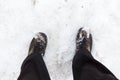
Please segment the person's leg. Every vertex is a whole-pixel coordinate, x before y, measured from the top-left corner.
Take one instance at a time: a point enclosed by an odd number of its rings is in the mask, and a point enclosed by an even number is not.
[[[73,59],[73,64],[72,66],[73,70],[73,74],[74,80],[117,80],[115,76],[103,65],[101,63],[94,59],[90,52],[91,52],[92,46],[92,39],[91,34],[89,38],[86,37],[87,33],[83,31],[81,30],[83,29],[80,29],[77,36],[76,43],[77,46],[76,53]]]
[[[25,59],[22,65],[21,70],[20,77],[19,75],[18,80],[50,80],[50,77],[45,64],[43,58],[42,54],[43,55],[44,55],[46,46],[47,44],[47,38],[45,34],[41,33],[37,34],[37,37],[33,38],[33,39],[30,46],[29,53],[28,57]]]
[[[73,61],[73,65],[72,69],[73,67],[73,72],[74,80],[105,80],[103,79],[108,77],[109,79],[110,80],[117,80],[113,74],[113,73],[109,71],[106,67],[99,62],[94,59],[94,58],[89,55],[90,54],[87,50],[83,50],[83,52],[79,52],[75,54],[77,55],[75,55]],[[109,74],[109,78],[108,76]]]

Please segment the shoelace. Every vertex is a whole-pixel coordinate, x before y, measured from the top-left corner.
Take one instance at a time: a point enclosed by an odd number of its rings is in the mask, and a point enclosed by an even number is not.
[[[40,53],[40,54],[44,55],[45,47],[45,43],[42,41],[38,42],[36,42],[35,48],[34,52],[36,53]]]

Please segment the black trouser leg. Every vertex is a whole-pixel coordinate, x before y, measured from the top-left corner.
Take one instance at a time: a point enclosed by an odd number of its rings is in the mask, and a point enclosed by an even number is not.
[[[74,80],[117,80],[115,76],[114,76],[112,72],[111,72],[103,65],[99,62],[95,60],[92,56],[90,52],[89,53],[86,49],[82,48],[84,49],[81,49],[81,51],[78,51],[75,55],[74,57],[72,66],[73,70],[73,74]]]
[[[50,80],[50,77],[47,70],[46,66],[42,57],[41,54],[33,54],[35,53],[32,54],[25,59],[22,65],[21,70],[20,77],[19,75],[18,80]]]

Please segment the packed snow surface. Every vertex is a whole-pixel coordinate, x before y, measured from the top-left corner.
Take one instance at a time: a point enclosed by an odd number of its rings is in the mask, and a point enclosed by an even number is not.
[[[95,59],[96,59],[102,63],[108,68],[120,79],[120,0],[0,0],[0,80],[16,80],[19,75],[20,71],[20,68],[23,61],[26,57],[28,53],[29,45],[34,35],[38,32],[43,32],[47,34],[48,38],[48,45],[46,50],[46,54],[44,58],[46,64],[51,77],[51,80],[73,80],[72,69],[72,60],[75,53],[75,39],[77,32],[79,28],[84,27],[89,28],[90,31],[93,35],[93,42],[94,40],[92,53]]]

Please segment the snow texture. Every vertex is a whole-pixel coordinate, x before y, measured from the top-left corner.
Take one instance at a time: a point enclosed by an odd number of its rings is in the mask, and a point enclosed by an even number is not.
[[[45,57],[44,58],[46,64],[51,77],[51,80],[73,80],[72,69],[72,60],[75,53],[75,39],[77,32],[77,30],[81,27],[85,27],[90,29],[90,31],[93,35],[93,42],[94,40],[92,53],[94,57],[106,66],[120,79],[120,4],[120,0],[0,0],[0,65],[1,63],[0,70],[0,80],[16,80],[19,75],[20,71],[20,68],[23,61],[26,57],[28,52],[29,45],[34,35],[38,32],[43,32],[47,34],[48,38],[48,44]]]

